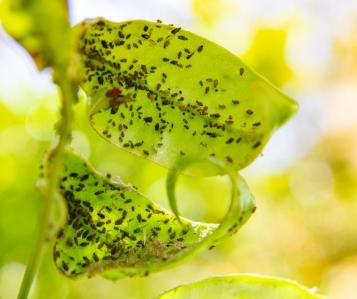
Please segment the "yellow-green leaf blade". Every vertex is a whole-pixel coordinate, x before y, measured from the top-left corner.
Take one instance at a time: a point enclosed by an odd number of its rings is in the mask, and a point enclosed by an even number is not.
[[[65,159],[65,171],[61,178],[60,190],[67,203],[68,209],[67,223],[58,234],[54,248],[54,258],[56,266],[65,276],[72,277],[100,274],[107,278],[114,279],[127,276],[144,275],[170,267],[193,255],[199,250],[209,247],[222,239],[236,232],[240,226],[246,222],[254,210],[254,202],[252,197],[243,181],[237,180],[234,190],[239,191],[234,197],[234,202],[231,206],[224,221],[224,226],[198,222],[194,222],[184,218],[178,219],[175,215],[159,207],[144,196],[135,188],[109,176],[104,176],[98,173],[80,156],[68,150]]]
[[[116,145],[138,155],[146,157],[168,168],[172,167],[180,156],[199,154],[203,157],[214,157],[219,160],[224,161],[234,169],[241,169],[250,163],[261,151],[275,129],[282,125],[296,110],[296,103],[248,67],[236,56],[214,43],[178,27],[138,20],[119,23],[114,23],[101,19],[81,23],[84,33],[80,43],[81,53],[85,67],[85,75],[82,86],[89,98],[90,120],[93,127],[101,136]],[[204,172],[207,176],[207,170],[203,169],[194,173]]]
[[[327,298],[316,294],[311,290],[302,286],[295,282],[290,280],[266,276],[252,275],[233,275],[229,276],[222,276],[209,278],[204,280],[181,286],[174,289],[170,290],[159,296],[155,299],[329,299]]]

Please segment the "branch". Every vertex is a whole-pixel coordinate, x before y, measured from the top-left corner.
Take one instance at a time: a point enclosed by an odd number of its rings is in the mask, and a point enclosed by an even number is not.
[[[57,83],[60,89],[61,96],[60,119],[57,125],[58,131],[58,143],[53,148],[49,150],[45,158],[44,167],[44,183],[41,187],[41,191],[43,195],[43,203],[39,217],[38,226],[38,232],[37,239],[28,263],[17,298],[20,299],[26,299],[28,295],[35,276],[40,263],[42,254],[50,239],[49,232],[51,217],[51,212],[53,204],[58,197],[61,198],[58,192],[58,183],[59,177],[62,171],[63,163],[63,157],[64,149],[71,139],[71,134],[73,114],[72,105],[76,102],[77,96],[77,85],[74,80],[71,80],[66,70],[57,72],[58,78]]]

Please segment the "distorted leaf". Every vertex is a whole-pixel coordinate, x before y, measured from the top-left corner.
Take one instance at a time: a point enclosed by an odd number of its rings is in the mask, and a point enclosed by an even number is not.
[[[68,150],[65,159],[65,171],[61,179],[60,190],[68,205],[68,213],[66,225],[58,234],[54,248],[54,258],[57,268],[68,277],[77,277],[85,274],[92,276],[98,273],[109,279],[116,279],[124,276],[145,275],[173,265],[203,248],[212,246],[223,237],[233,234],[246,222],[255,208],[253,199],[243,180],[231,173],[232,189],[232,203],[221,225],[195,222],[182,218],[178,219],[171,213],[159,207],[144,196],[134,187],[123,183],[119,180],[108,175],[104,176],[95,171],[82,157]]]
[[[262,150],[274,130],[284,123],[296,111],[296,103],[285,95],[243,63],[239,58],[223,48],[201,37],[175,26],[138,20],[119,23],[114,23],[101,19],[83,22],[79,26],[83,32],[80,42],[80,52],[84,61],[85,71],[82,87],[89,97],[89,115],[92,126],[101,136],[115,145],[156,162],[168,168],[172,167],[180,157],[187,155],[199,155],[204,158],[213,157],[226,163],[233,169],[240,169],[252,162]],[[200,167],[190,171],[195,174],[218,174],[217,169],[213,170],[206,167]]]
[[[316,294],[311,290],[298,284],[296,282],[285,279],[280,279],[266,276],[250,275],[234,275],[230,276],[224,276],[208,278],[204,280],[181,286],[166,292],[155,299],[322,299],[327,298]]]
[[[0,6],[0,15],[2,23],[7,32],[14,38],[30,53],[39,69],[49,66],[53,66],[65,68],[68,64],[70,52],[70,40],[71,32],[68,17],[67,0],[30,0],[3,0]]]

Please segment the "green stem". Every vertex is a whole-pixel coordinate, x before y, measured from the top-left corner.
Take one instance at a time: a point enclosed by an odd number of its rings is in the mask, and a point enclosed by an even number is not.
[[[60,75],[57,83],[60,89],[61,95],[61,102],[60,119],[58,125],[58,131],[59,139],[57,145],[50,149],[45,159],[44,168],[44,184],[42,188],[43,198],[43,202],[38,223],[38,235],[24,275],[18,295],[17,299],[24,299],[28,298],[29,292],[41,260],[42,254],[50,240],[49,231],[51,216],[51,212],[53,204],[56,200],[58,188],[58,182],[62,167],[63,155],[65,147],[69,143],[71,138],[72,120],[73,116],[72,105],[76,99],[76,87],[67,75],[66,71],[62,72],[58,72]]]

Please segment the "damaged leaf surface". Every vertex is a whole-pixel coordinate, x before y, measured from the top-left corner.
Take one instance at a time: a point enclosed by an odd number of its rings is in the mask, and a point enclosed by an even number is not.
[[[65,275],[69,277],[77,277],[83,275],[93,276],[98,273],[107,278],[114,279],[126,276],[145,275],[172,265],[195,253],[197,250],[211,246],[224,237],[233,234],[242,225],[246,222],[255,208],[253,199],[242,179],[235,177],[231,177],[234,183],[231,206],[221,225],[196,222],[183,218],[179,219],[166,210],[159,207],[140,193],[135,187],[125,184],[116,178],[98,173],[80,156],[68,149],[65,158],[65,171],[61,179],[60,190],[66,200],[68,207],[67,223],[63,229],[58,233],[53,253],[57,268]]]
[[[140,20],[116,23],[100,19],[84,22],[78,25],[83,34],[80,43],[80,54],[84,61],[85,73],[81,86],[89,97],[89,115],[92,126],[102,137],[119,147],[156,162],[170,169],[180,157],[188,155],[199,155],[204,158],[214,157],[236,170],[243,168],[253,161],[262,150],[274,130],[285,122],[296,111],[296,103],[247,66],[236,56],[214,43],[178,27]],[[220,173],[216,169],[201,166],[187,172],[202,175],[210,175]]]

